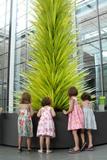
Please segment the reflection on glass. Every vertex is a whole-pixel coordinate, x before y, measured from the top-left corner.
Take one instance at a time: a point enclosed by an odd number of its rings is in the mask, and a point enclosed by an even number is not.
[[[7,54],[4,54],[0,56],[0,69],[6,68],[8,64],[8,59]]]
[[[99,17],[100,18],[100,22],[101,34],[102,39],[103,38],[107,38],[107,13],[105,14],[104,14]]]
[[[2,54],[0,57],[0,69],[4,68],[3,67],[3,64],[2,61],[3,63],[2,58]]]
[[[0,48],[0,54],[3,54],[5,52],[4,43],[4,39],[3,41],[4,36],[1,35]]]
[[[3,73],[4,72],[3,78],[3,82],[6,83],[7,83],[7,69],[4,69]]]
[[[16,53],[15,60],[16,64],[19,64],[26,61],[26,53],[27,55],[26,51],[26,47],[24,46],[25,47],[18,48],[16,49]]]
[[[17,20],[17,26],[16,31],[18,32],[22,31],[26,29],[26,15],[21,17]]]
[[[96,42],[94,42],[84,45],[80,46],[80,53],[82,58],[81,61],[84,65],[84,67],[89,66],[93,66],[101,64],[100,63],[100,51],[98,47],[99,43],[97,40]]]
[[[21,82],[19,81],[23,80],[20,78],[23,78],[19,75],[21,74],[17,74],[20,73],[24,72],[26,68],[26,64],[24,63],[20,64],[15,66],[15,81]]]
[[[96,4],[96,0],[91,0],[77,1],[79,0],[75,1],[77,2],[76,9],[77,7],[76,11],[76,15],[78,20],[78,24],[79,23],[83,21],[91,18],[96,16],[97,15]]]
[[[80,24],[78,24],[79,36],[80,43],[85,43],[89,42],[93,40],[94,42],[94,40],[98,40],[99,36],[98,31],[97,18],[95,18],[93,19]]]
[[[8,36],[5,40],[5,53],[7,53],[9,48],[9,47],[8,44],[9,46],[9,41]]]
[[[4,0],[0,2],[0,28],[3,28],[5,24],[5,15],[6,5],[6,1]]]
[[[27,1],[25,0],[17,0],[17,19],[18,19],[26,14]]]
[[[99,4],[99,9],[100,13],[103,13],[107,12],[107,1],[105,0],[98,0]]]
[[[24,32],[20,32],[22,33],[17,34],[16,44],[16,48],[18,48],[25,45],[26,43],[26,33]]]
[[[102,54],[103,60],[103,64],[107,64],[107,39],[103,39],[102,42]]]
[[[103,66],[104,72],[104,93],[107,98],[107,64]]]
[[[0,107],[2,107],[2,89],[1,80],[0,83]]]

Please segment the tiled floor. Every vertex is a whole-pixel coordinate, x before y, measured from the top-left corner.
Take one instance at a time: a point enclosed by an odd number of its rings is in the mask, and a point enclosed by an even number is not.
[[[55,150],[51,153],[47,155],[48,154],[43,153],[43,154],[37,152],[37,150],[35,151],[30,152],[30,153],[25,150],[23,152],[19,153],[17,150],[17,148],[2,146],[0,146],[0,160],[107,160],[107,145],[102,145],[104,146],[100,146],[96,147],[94,151],[86,151],[79,153],[75,154],[71,154],[67,152],[69,151],[65,149],[61,150]]]

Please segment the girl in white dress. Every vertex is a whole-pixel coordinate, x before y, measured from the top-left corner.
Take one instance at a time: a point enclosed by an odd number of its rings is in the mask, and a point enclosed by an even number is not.
[[[92,134],[92,130],[96,130],[97,128],[95,117],[92,107],[91,99],[91,95],[88,93],[84,92],[81,97],[82,101],[82,106],[84,115],[85,125],[83,130],[81,131],[82,145],[81,151],[83,151],[85,149],[86,145],[84,133],[85,128],[87,130],[88,138],[88,146],[87,150],[93,150]]]

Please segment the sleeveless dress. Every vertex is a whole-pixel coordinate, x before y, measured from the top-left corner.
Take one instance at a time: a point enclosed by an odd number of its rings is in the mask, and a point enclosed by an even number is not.
[[[74,107],[73,111],[68,114],[68,130],[74,130],[83,129],[84,127],[84,117],[83,112],[79,104],[78,103],[77,98],[75,97],[73,97],[74,101]]]
[[[97,128],[95,117],[94,113],[91,107],[89,106],[84,106],[83,108],[85,123],[85,127],[83,128],[87,129],[91,129],[96,130]]]
[[[21,136],[29,137],[33,137],[33,128],[31,114],[29,110],[29,106],[27,103],[26,106],[22,109],[20,109],[18,119],[18,135]]]
[[[41,110],[41,116],[38,123],[37,132],[37,137],[42,136],[46,136],[55,137],[55,128],[53,118],[51,112],[51,107],[49,106],[44,106],[46,107],[42,107]]]

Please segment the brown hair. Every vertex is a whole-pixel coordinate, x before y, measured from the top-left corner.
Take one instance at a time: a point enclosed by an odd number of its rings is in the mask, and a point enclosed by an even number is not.
[[[73,87],[70,87],[68,91],[68,95],[69,97],[73,96],[77,96],[78,94],[78,89],[77,91],[76,87],[72,86]]]
[[[20,104],[30,104],[31,102],[31,96],[28,92],[24,92],[22,95],[21,99]]]
[[[42,107],[43,106],[49,105],[50,107],[51,103],[51,99],[48,97],[44,97],[41,103]]]
[[[89,93],[85,92],[81,95],[81,99],[84,101],[87,100],[91,101],[91,95]]]

